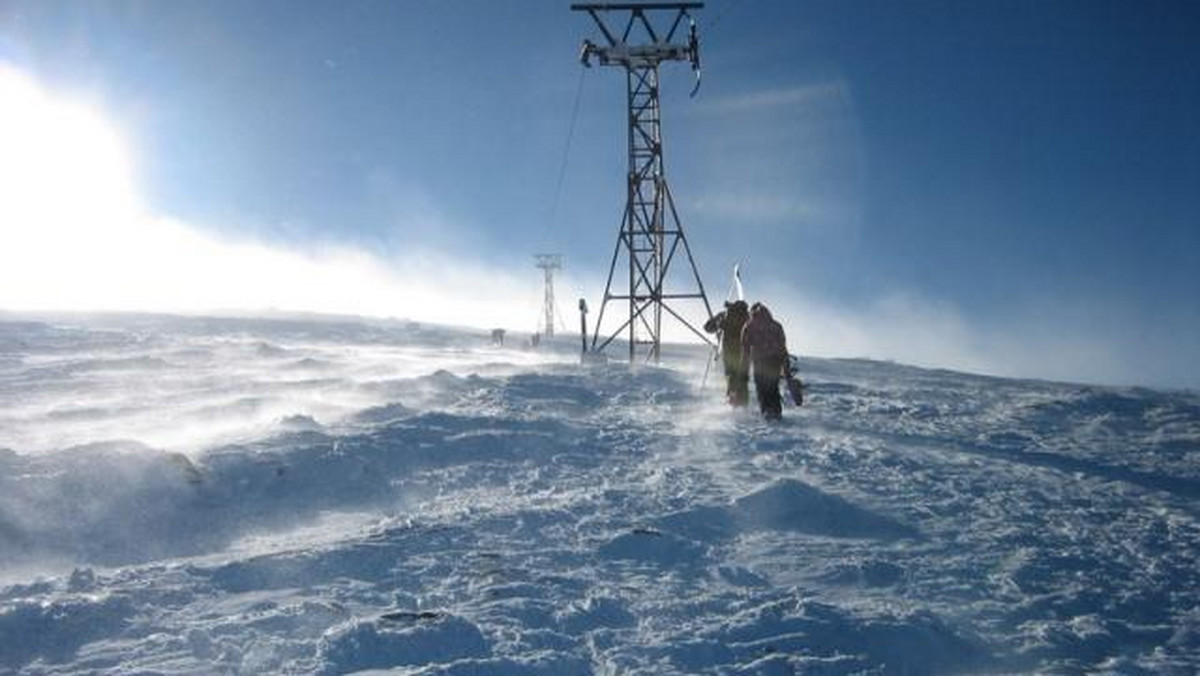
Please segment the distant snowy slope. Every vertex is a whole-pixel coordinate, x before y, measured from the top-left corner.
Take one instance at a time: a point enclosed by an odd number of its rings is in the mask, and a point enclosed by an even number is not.
[[[1200,395],[1006,380],[857,360],[804,360],[810,403],[773,425],[724,406],[703,350],[678,347],[665,367],[578,366],[572,340],[537,351],[492,346],[486,335],[396,323],[122,317],[0,324],[0,448],[0,510],[0,674],[390,673],[395,674],[909,674],[1030,673],[1195,674],[1200,667]]]

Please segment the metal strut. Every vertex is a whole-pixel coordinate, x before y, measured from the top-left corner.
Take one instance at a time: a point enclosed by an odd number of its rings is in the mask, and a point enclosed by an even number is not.
[[[713,341],[674,308],[676,301],[701,300],[708,318],[712,312],[664,173],[659,86],[659,64],[664,61],[689,61],[696,73],[696,88],[699,84],[699,44],[694,21],[688,11],[703,8],[702,2],[636,4],[610,3],[571,5],[571,10],[588,12],[604,37],[601,45],[585,39],[579,57],[584,66],[590,67],[593,57],[602,65],[624,67],[627,76],[628,140],[627,200],[590,348],[600,352],[626,331],[631,362],[637,358],[639,347],[647,348],[646,361],[660,361],[664,311],[710,345]],[[695,285],[681,291],[666,289],[671,264],[679,252],[686,258]],[[609,301],[622,301],[628,305],[628,318],[612,333],[602,334]],[[623,254],[629,261],[626,292],[614,292],[613,283],[617,265]],[[656,30],[655,20],[666,17],[666,30]],[[610,25],[605,19],[618,12],[618,21]],[[685,18],[688,26],[687,36],[682,38]]]

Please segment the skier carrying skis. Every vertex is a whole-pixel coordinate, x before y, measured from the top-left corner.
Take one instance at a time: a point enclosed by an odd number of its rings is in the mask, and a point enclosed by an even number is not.
[[[749,365],[742,360],[742,330],[750,315],[745,300],[725,301],[725,309],[712,317],[705,323],[704,328],[708,333],[717,333],[720,337],[722,358],[726,380],[726,397],[729,404],[736,407],[748,405],[749,396],[748,382],[749,378]]]
[[[755,387],[762,415],[769,420],[779,420],[782,414],[782,401],[779,387],[780,377],[784,375],[788,357],[785,334],[781,325],[775,321],[767,307],[761,303],[755,303],[750,310],[750,317],[743,328],[741,336],[743,369],[748,369],[753,364]]]

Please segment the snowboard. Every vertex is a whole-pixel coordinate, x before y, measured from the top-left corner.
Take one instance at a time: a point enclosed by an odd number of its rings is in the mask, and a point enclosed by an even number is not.
[[[794,375],[790,373],[783,378],[788,394],[792,401],[797,406],[803,406],[803,384],[801,380]]]
[[[794,355],[789,354],[787,359],[785,373],[782,378],[784,382],[788,395],[792,401],[797,406],[803,406],[803,392],[804,386],[802,381],[796,374],[798,370],[799,358]]]

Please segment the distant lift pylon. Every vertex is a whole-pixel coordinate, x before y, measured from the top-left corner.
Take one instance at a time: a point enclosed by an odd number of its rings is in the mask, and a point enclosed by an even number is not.
[[[593,57],[602,65],[623,67],[627,75],[628,135],[627,201],[592,339],[592,351],[603,351],[611,342],[627,331],[630,361],[636,361],[639,350],[646,349],[646,360],[656,363],[660,360],[664,311],[709,344],[713,341],[675,308],[676,302],[700,300],[708,318],[713,314],[664,174],[659,88],[659,65],[665,61],[689,61],[696,75],[696,90],[699,84],[699,45],[695,24],[690,12],[704,7],[700,2],[626,4],[620,3],[572,4],[571,10],[589,13],[604,39],[600,44],[585,39],[579,56],[584,66],[590,67]],[[668,271],[679,253],[686,258],[694,285],[684,288],[667,289]],[[602,333],[609,301],[628,303],[628,318],[611,333]],[[613,287],[615,271],[623,254],[628,260],[628,287],[623,293]],[[682,30],[685,18],[689,29]]]

